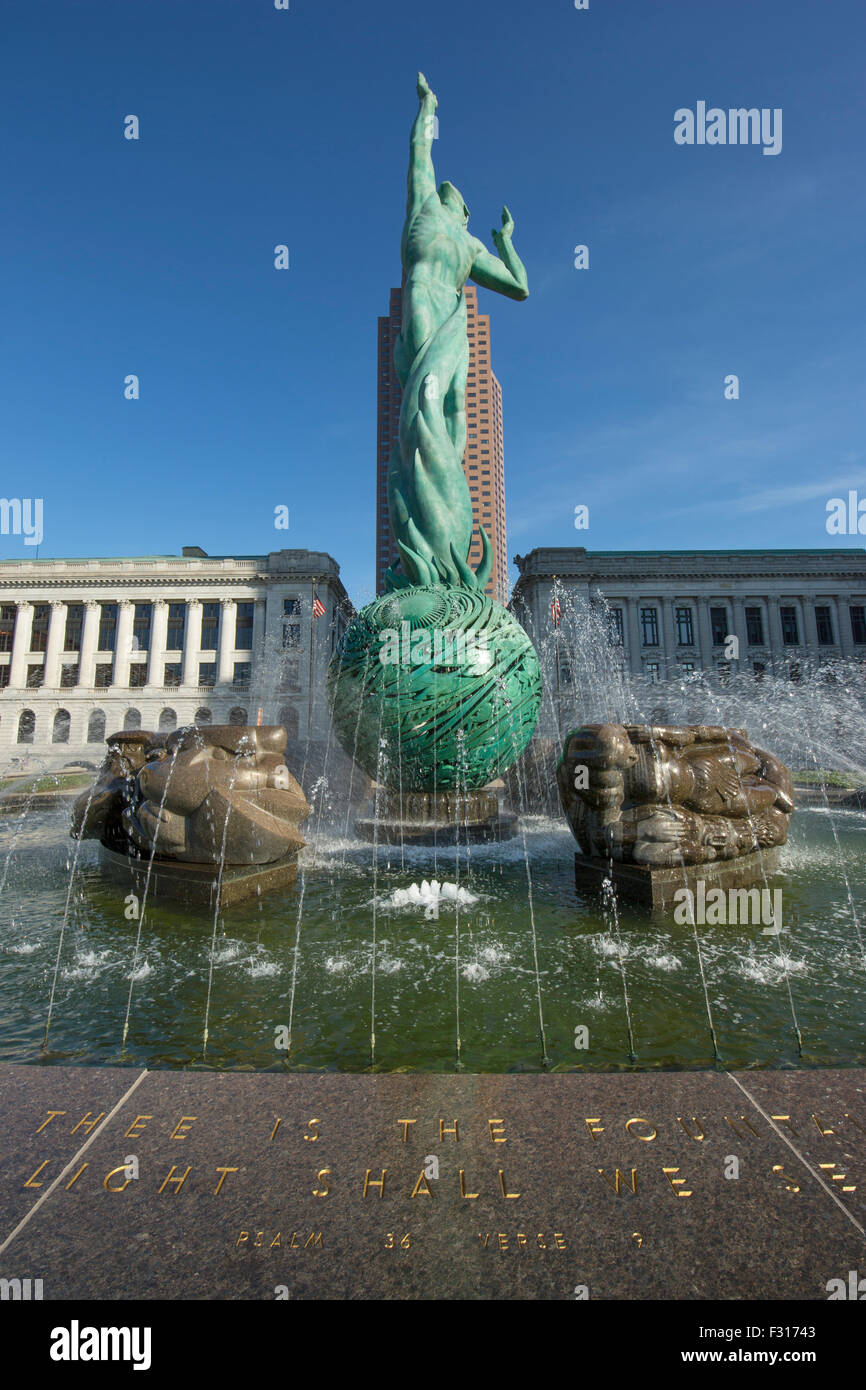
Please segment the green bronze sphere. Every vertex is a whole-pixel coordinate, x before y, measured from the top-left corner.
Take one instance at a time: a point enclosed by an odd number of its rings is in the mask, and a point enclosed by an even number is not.
[[[368,775],[388,787],[417,791],[481,788],[509,767],[526,747],[537,722],[541,698],[541,678],[535,650],[524,630],[509,612],[480,592],[460,587],[416,586],[389,593],[364,608],[346,630],[328,669],[328,689],[334,726],[342,747]]]

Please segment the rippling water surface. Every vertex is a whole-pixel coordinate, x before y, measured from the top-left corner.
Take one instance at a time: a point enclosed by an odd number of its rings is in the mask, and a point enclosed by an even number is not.
[[[60,941],[75,846],[67,837],[67,814],[62,810],[0,820],[0,876],[9,867],[0,902],[0,1055],[4,1060],[215,1068],[451,1071],[460,1066],[478,1072],[711,1066],[715,1062],[707,1014],[713,1017],[720,1061],[727,1067],[866,1064],[866,817],[863,812],[797,810],[779,874],[770,884],[783,890],[783,932],[768,936],[760,926],[690,927],[618,904],[618,930],[592,899],[576,895],[573,880],[574,841],[564,822],[527,817],[522,835],[503,846],[440,851],[373,846],[345,839],[338,830],[311,828],[297,888],[225,911],[214,936],[213,914],[148,901],[136,960],[137,922],[124,917],[124,890],[103,878],[96,844],[81,845],[60,952]],[[464,888],[460,904],[441,900],[437,909],[407,900],[410,885],[435,878]],[[43,1045],[55,967],[57,975],[47,1049]],[[575,1029],[588,1028],[589,1048],[575,1049]],[[207,1051],[202,1047],[209,978],[211,986]],[[131,984],[132,997],[126,1046],[121,1043]],[[291,1048],[281,1051],[279,1043],[291,1023]],[[629,1058],[629,1020],[636,1061]]]

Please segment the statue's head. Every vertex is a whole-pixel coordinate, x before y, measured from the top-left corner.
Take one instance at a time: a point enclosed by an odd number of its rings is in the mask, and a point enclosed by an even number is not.
[[[468,224],[469,216],[469,210],[464,201],[461,193],[452,183],[445,181],[438,187],[438,196],[442,205],[454,218],[463,228]]]

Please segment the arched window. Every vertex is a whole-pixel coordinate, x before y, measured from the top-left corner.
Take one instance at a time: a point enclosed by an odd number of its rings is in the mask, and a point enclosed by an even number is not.
[[[299,732],[299,718],[297,709],[293,706],[285,706],[281,708],[279,715],[279,723],[285,727],[288,739],[297,739]]]
[[[230,726],[243,727],[247,725],[247,714],[246,710],[240,707],[233,707],[229,714],[228,722]]]
[[[100,743],[105,739],[106,717],[104,711],[98,709],[91,712],[88,723],[87,743]]]
[[[52,740],[53,743],[68,743],[70,735],[70,725],[71,721],[69,711],[61,709],[56,712],[53,723]]]
[[[210,725],[212,722],[212,714],[209,708],[203,707],[195,711],[194,720],[194,724],[197,726]]]
[[[36,719],[35,714],[32,710],[26,709],[20,713],[18,728],[18,743],[33,743],[34,739]]]
[[[139,709],[131,708],[125,712],[123,727],[124,731],[132,731],[141,729],[141,715]]]
[[[166,708],[160,714],[158,727],[160,732],[174,731],[177,726],[177,719],[176,712],[170,708]]]

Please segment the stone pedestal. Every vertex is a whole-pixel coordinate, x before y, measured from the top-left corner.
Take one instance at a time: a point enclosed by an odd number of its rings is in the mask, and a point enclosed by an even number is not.
[[[687,888],[695,895],[698,882],[703,881],[706,889],[763,888],[777,870],[780,852],[777,848],[764,850],[726,860],[713,861],[702,864],[680,865],[660,868],[575,854],[575,884],[578,891],[592,891],[601,893],[604,881],[610,877],[617,897],[633,901],[656,910],[672,911],[677,904],[675,897],[677,890]]]
[[[214,911],[217,906],[217,887],[219,882],[218,903],[220,910],[250,898],[294,885],[297,878],[297,853],[269,864],[243,866],[226,865],[219,881],[219,866],[215,864],[197,864],[154,857],[148,892],[149,900],[173,900],[185,905]],[[142,895],[150,861],[116,852],[102,845],[100,850],[103,864],[114,879],[130,891]]]
[[[476,843],[511,839],[516,832],[518,819],[516,813],[501,810],[496,793],[485,790],[463,792],[402,792],[381,788],[377,807],[374,799],[369,815],[358,818],[355,822],[356,833],[366,840],[392,844],[444,845],[469,842]]]

